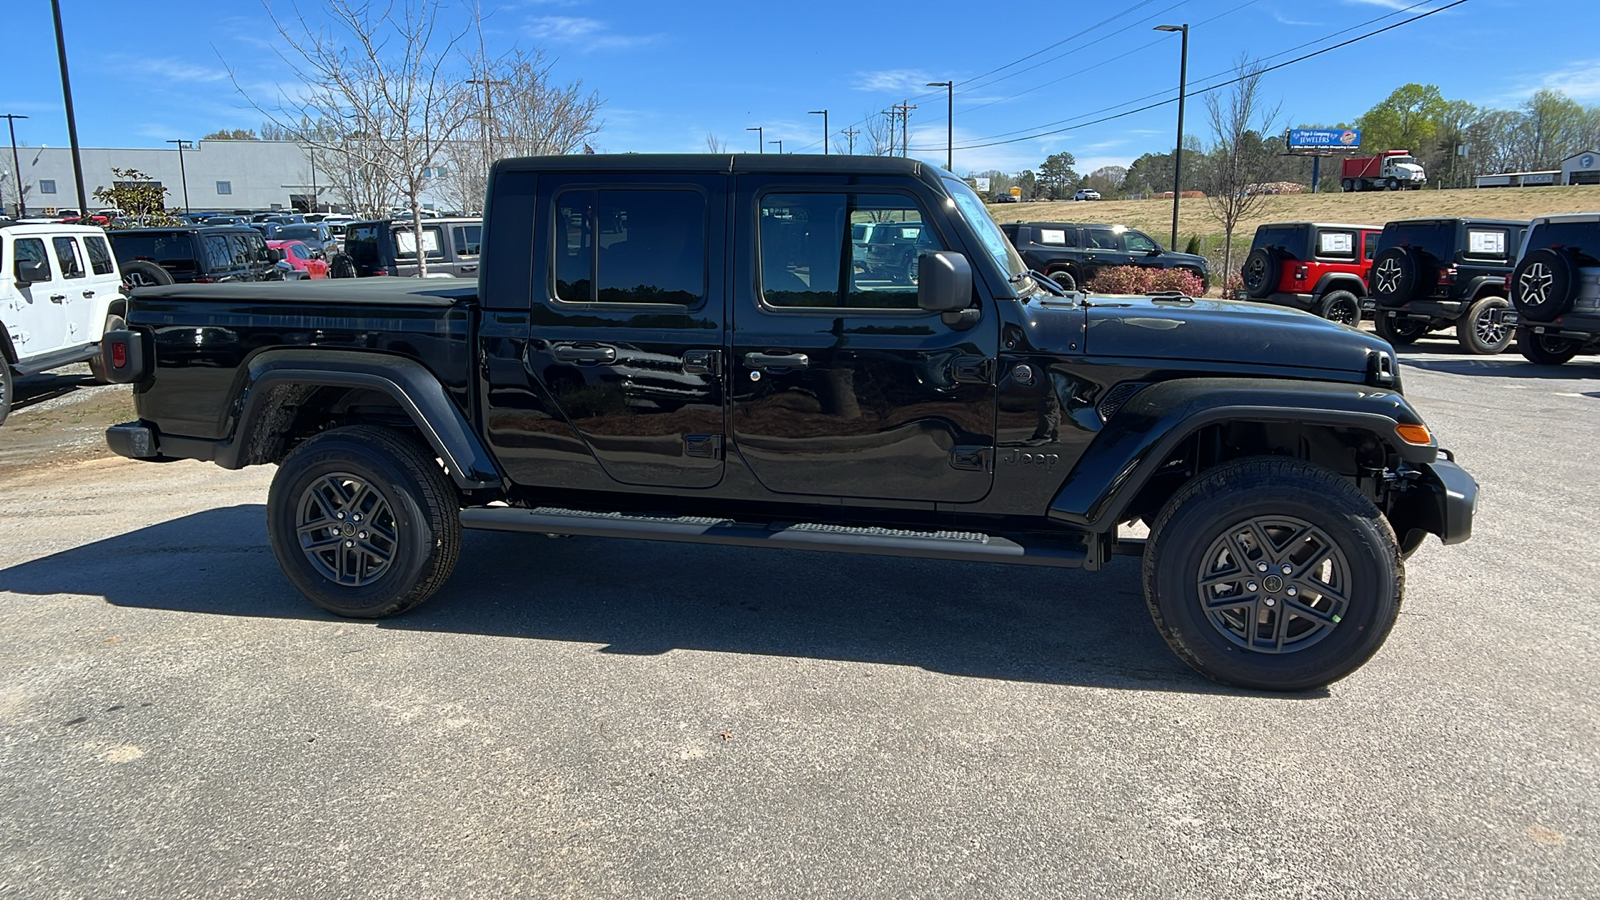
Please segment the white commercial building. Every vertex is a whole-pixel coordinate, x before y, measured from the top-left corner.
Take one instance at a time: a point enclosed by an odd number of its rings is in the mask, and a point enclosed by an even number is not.
[[[1576,154],[1567,158],[1563,162],[1561,172],[1561,185],[1600,184],[1600,149]]]
[[[91,210],[105,205],[93,199],[95,190],[111,186],[115,178],[111,169],[136,170],[167,189],[167,209],[204,211],[289,210],[311,211],[313,199],[324,209],[339,208],[345,199],[314,167],[310,148],[292,141],[199,141],[182,151],[181,163],[176,145],[160,148],[81,148],[85,192]],[[18,147],[17,151],[27,208],[30,213],[79,206],[70,148]],[[17,195],[8,148],[0,149],[0,191],[6,212],[15,214]],[[424,206],[439,207],[438,197],[424,196]]]

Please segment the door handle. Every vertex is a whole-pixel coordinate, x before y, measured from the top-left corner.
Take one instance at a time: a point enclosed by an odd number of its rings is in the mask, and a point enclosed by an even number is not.
[[[614,362],[616,358],[616,349],[612,347],[590,344],[557,344],[552,347],[552,354],[557,360],[571,362],[609,363]]]
[[[744,359],[747,366],[757,369],[780,368],[806,368],[809,364],[809,359],[807,355],[802,353],[780,353],[772,354],[761,352],[750,352],[745,355]]]
[[[465,272],[475,272],[479,269],[477,265],[460,265],[460,271]]]
[[[95,291],[91,290],[86,290],[81,293],[84,298],[91,298],[95,296]]]
[[[49,301],[56,303],[62,303],[66,300],[66,296],[62,294],[49,295]]]

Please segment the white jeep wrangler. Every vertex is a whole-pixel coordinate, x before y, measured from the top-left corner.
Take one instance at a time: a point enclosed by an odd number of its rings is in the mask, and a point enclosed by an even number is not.
[[[0,224],[0,424],[13,406],[15,378],[88,360],[97,378],[104,381],[99,360],[99,343],[105,330],[121,328],[125,301],[118,267],[104,232],[96,227],[54,224]]]

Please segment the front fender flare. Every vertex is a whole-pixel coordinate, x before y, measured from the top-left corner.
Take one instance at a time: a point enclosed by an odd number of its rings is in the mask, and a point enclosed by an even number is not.
[[[468,421],[434,374],[418,361],[394,355],[355,351],[332,354],[325,351],[289,349],[263,352],[251,360],[245,372],[232,439],[217,448],[215,462],[225,468],[236,469],[246,464],[252,433],[267,413],[266,402],[274,388],[283,386],[338,387],[375,390],[394,399],[445,464],[457,486],[467,490],[504,487],[504,478]]]
[[[1425,446],[1407,444],[1394,430],[1400,424],[1424,424],[1403,396],[1391,390],[1357,384],[1267,379],[1186,378],[1156,384],[1142,390],[1123,405],[1074,466],[1047,509],[1051,519],[1068,526],[1100,532],[1114,528],[1129,503],[1180,443],[1206,426],[1229,422],[1288,422],[1339,427],[1368,432],[1391,447],[1405,461],[1422,466],[1437,459],[1437,441]]]

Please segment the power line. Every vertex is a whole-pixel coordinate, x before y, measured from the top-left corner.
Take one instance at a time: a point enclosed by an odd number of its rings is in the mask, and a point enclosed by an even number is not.
[[[1259,76],[1356,43],[1461,5],[1468,0],[1456,0],[1448,4],[1325,48],[1216,84],[1191,91],[1192,96],[1207,93],[1227,87],[1251,77]],[[1016,143],[1062,133],[1122,118],[1161,107],[1176,102],[1176,98],[1169,98],[1133,109],[1100,118],[1063,127],[1007,139],[964,145],[955,149],[971,150]],[[918,148],[920,152],[927,152],[930,148]]]

